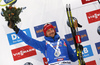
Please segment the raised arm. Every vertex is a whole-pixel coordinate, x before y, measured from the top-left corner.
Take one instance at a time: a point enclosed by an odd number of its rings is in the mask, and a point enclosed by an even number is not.
[[[68,51],[68,54],[71,61],[74,62],[78,59],[77,56],[76,52],[75,54],[69,43],[66,39],[63,40],[66,42]]]
[[[9,22],[8,25],[11,29],[13,29],[16,33],[24,42],[30,46],[31,46],[36,49],[42,51],[40,52],[44,53],[46,48],[45,47],[45,41],[39,41],[32,38],[28,36],[20,29],[13,23],[11,22]]]

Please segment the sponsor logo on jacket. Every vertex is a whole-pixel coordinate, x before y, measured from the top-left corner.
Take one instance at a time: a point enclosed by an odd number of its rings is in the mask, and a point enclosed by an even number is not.
[[[47,59],[44,57],[43,59],[44,65],[48,65]]]

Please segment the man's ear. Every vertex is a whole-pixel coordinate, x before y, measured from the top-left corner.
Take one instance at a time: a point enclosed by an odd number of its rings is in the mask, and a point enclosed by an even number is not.
[[[47,35],[47,31],[46,33],[46,37],[49,37]]]

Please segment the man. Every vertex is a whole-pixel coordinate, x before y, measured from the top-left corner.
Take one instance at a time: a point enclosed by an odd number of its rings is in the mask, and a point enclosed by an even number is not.
[[[9,21],[8,26],[13,29],[20,38],[27,44],[42,52],[47,59],[48,60],[48,64],[51,65],[71,65],[71,60],[73,62],[77,60],[77,56],[76,53],[73,52],[72,48],[71,48],[69,43],[68,43],[66,39],[61,39],[59,35],[57,34],[55,29],[54,29],[53,25],[49,24],[44,25],[43,29],[44,35],[45,40],[43,41],[39,41],[29,37],[25,34],[24,34],[22,30],[21,30],[15,25],[13,24],[15,23],[10,22]]]

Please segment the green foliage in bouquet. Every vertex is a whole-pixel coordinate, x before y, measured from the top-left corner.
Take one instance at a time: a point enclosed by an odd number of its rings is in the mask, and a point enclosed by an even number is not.
[[[17,24],[18,23],[22,20],[19,18],[19,14],[21,13],[22,9],[23,8],[20,8],[12,7],[12,5],[8,6],[10,7],[6,6],[6,10],[5,11],[2,7],[3,16],[4,16],[6,21],[11,21]]]

